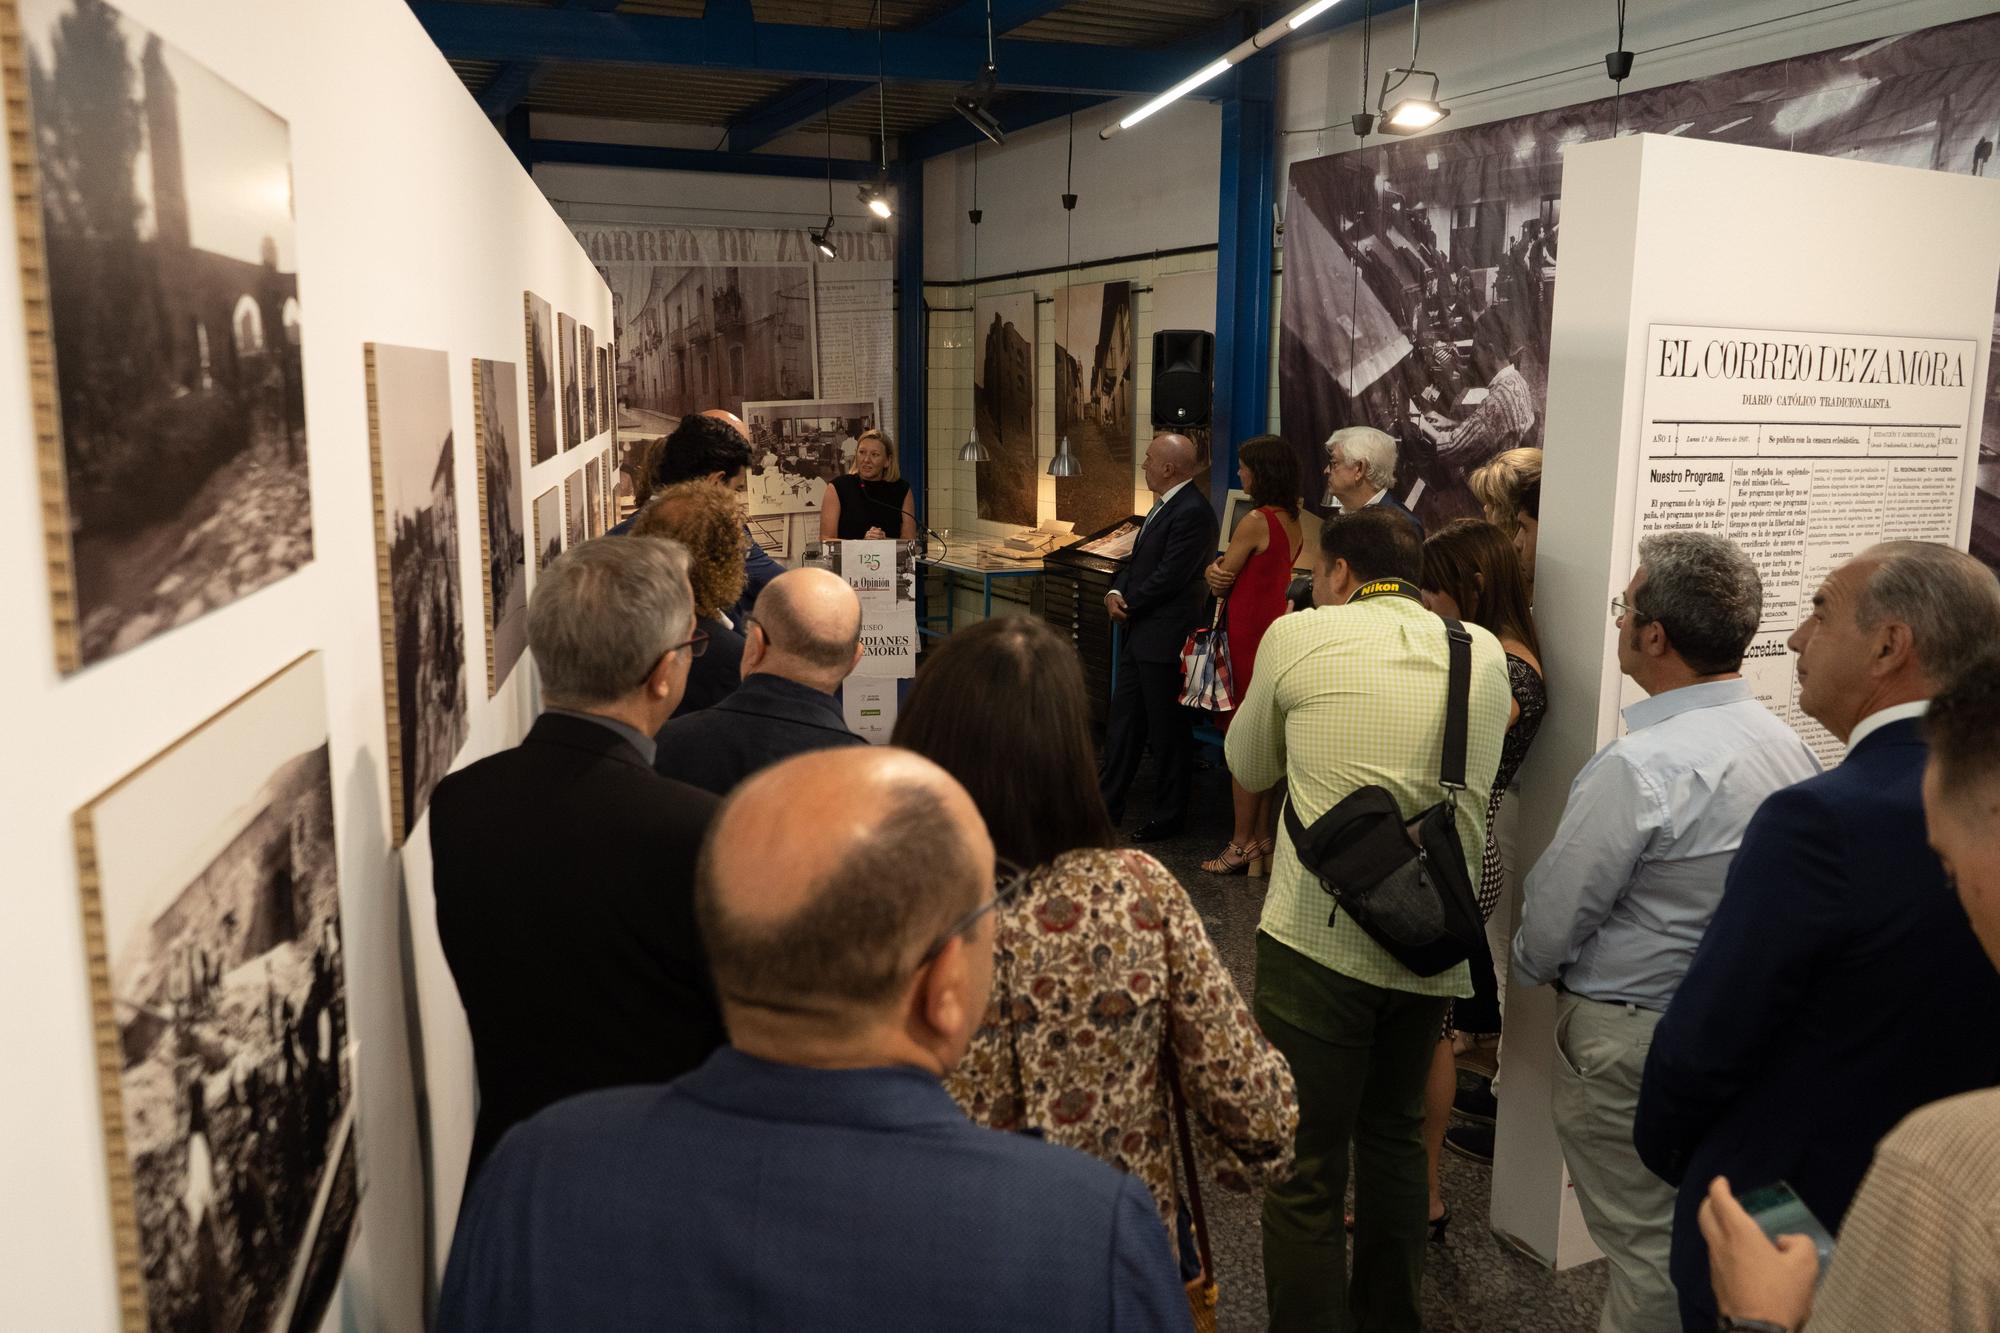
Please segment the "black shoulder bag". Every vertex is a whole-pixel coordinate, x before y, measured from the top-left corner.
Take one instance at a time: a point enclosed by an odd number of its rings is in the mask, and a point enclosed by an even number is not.
[[[1394,794],[1375,784],[1354,791],[1306,827],[1287,798],[1284,815],[1297,858],[1335,901],[1329,925],[1341,910],[1398,962],[1419,976],[1433,976],[1469,959],[1474,967],[1493,965],[1456,823],[1456,802],[1465,785],[1472,638],[1460,621],[1445,619],[1449,650],[1449,682],[1439,781],[1445,794],[1442,800],[1406,822]]]

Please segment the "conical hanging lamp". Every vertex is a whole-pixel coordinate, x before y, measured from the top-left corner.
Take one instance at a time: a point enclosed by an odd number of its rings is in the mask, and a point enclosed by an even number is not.
[[[1074,112],[1069,114],[1068,149],[1065,191],[1061,197],[1065,213],[1065,279],[1063,307],[1065,326],[1063,333],[1065,347],[1073,346],[1068,325],[1074,307],[1070,298],[1072,271],[1072,226],[1077,197],[1073,190]],[[1059,478],[1077,477],[1081,472],[1081,465],[1065,431],[1060,437],[1056,451],[1047,469],[1049,475]]]
[[[973,253],[972,258],[972,286],[976,308],[978,229],[984,215],[978,205],[978,144],[973,146],[973,206],[967,211],[972,230]],[[976,411],[975,407],[974,424],[968,439],[958,450],[959,461],[977,464],[990,461],[990,452],[978,436]],[[974,337],[976,341],[979,335],[975,320]]]

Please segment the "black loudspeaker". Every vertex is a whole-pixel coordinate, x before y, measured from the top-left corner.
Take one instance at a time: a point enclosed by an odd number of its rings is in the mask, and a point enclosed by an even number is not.
[[[1211,415],[1214,334],[1197,330],[1159,330],[1153,336],[1152,422],[1156,426],[1195,426],[1208,424]]]

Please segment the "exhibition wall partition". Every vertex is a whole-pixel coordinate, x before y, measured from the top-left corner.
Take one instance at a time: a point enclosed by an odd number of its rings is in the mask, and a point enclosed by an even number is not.
[[[1570,148],[1565,162],[1564,284],[1556,295],[1551,329],[1545,488],[1534,597],[1551,707],[1520,779],[1523,865],[1552,838],[1574,773],[1620,729],[1618,709],[1638,696],[1620,674],[1609,604],[1628,582],[1643,534],[1679,527],[1727,533],[1757,562],[1763,585],[1763,622],[1743,665],[1753,691],[1832,765],[1842,747],[1801,711],[1786,641],[1827,571],[1878,540],[1909,538],[1966,546],[1971,532],[1981,411],[1988,398],[1994,291],[2000,280],[2000,180],[1642,134]],[[1492,1208],[1494,1227],[1545,1258],[1564,1265],[1593,1255],[1565,1179],[1550,1115],[1555,995],[1544,987],[1510,990]],[[1881,239],[1912,218],[1924,218],[1924,245],[1884,247]]]
[[[537,707],[524,623],[535,567],[609,518],[613,316],[610,290],[398,0],[20,1],[0,6],[16,208],[0,229],[0,388],[10,483],[0,488],[0,605],[11,631],[0,669],[10,711],[0,797],[11,860],[0,939],[0,1040],[15,1070],[0,1118],[5,1323],[23,1328],[421,1326],[433,1262],[449,1239],[472,1122],[474,1080],[461,1011],[435,941],[424,803],[445,770],[516,742]]]

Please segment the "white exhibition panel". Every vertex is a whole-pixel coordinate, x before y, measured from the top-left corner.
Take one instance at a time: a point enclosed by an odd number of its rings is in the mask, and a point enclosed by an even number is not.
[[[1535,593],[1552,705],[1521,776],[1523,866],[1554,834],[1573,774],[1618,729],[1621,688],[1608,603],[1630,577],[1640,502],[1647,368],[1654,326],[1813,332],[1825,343],[1892,347],[1905,338],[1930,346],[1970,342],[1969,401],[1983,403],[2000,267],[2000,181],[1646,134],[1574,146],[1565,155],[1562,265],[1553,321],[1544,496]],[[1564,1267],[1592,1254],[1566,1181],[1549,1111],[1554,997],[1548,987],[1510,989],[1493,1200],[1494,1226],[1537,1255]],[[1963,467],[1955,539],[1963,546],[1969,521],[1970,467]],[[1923,218],[1923,245],[1884,246],[1881,239]],[[1842,383],[1790,387],[1848,395],[1878,393]]]
[[[609,339],[610,296],[585,256],[400,0],[118,1],[121,11],[281,115],[290,126],[315,550],[313,562],[286,579],[64,680],[55,671],[13,214],[0,221],[0,401],[6,405],[5,483],[0,485],[0,615],[11,630],[0,673],[9,708],[0,798],[10,865],[0,903],[0,1042],[14,1071],[0,1109],[0,1284],[9,1328],[114,1328],[117,1291],[71,813],[301,653],[324,653],[352,1037],[358,1049],[359,1134],[366,1194],[333,1325],[370,1330],[420,1330],[427,1298],[426,1248],[448,1245],[473,1118],[470,1042],[434,934],[425,823],[419,821],[405,859],[391,850],[364,346],[370,340],[449,352],[471,726],[460,764],[515,743],[536,711],[534,669],[524,659],[491,701],[485,695],[471,358],[524,362],[522,290],[529,288]],[[521,457],[527,504],[607,446],[609,437],[533,468]],[[437,1163],[433,1212],[426,1216],[425,1132]]]

